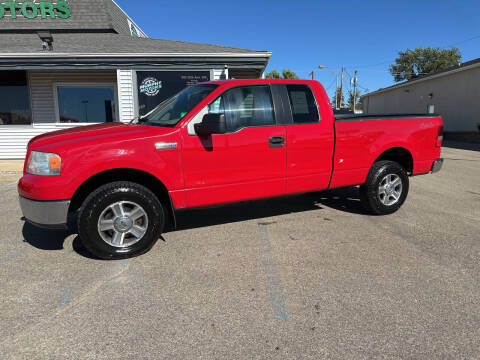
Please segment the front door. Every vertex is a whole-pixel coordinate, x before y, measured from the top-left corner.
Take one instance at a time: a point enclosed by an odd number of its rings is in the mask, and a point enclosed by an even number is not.
[[[224,113],[226,118],[227,134],[216,134],[206,137],[190,134],[185,126],[182,130],[182,149],[186,202],[188,207],[199,206],[285,194],[286,156],[285,138],[286,134],[285,127],[276,123],[270,88],[267,84],[256,86],[239,86],[228,89],[212,102],[203,113]]]

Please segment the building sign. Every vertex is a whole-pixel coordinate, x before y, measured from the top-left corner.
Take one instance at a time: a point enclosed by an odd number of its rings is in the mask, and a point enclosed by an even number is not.
[[[144,115],[151,111],[159,104],[168,98],[174,95],[189,86],[202,82],[210,80],[210,71],[137,71],[139,107],[139,111],[140,115]]]
[[[68,1],[55,1],[57,2],[49,1],[25,1],[21,2],[15,1],[4,1],[0,3],[0,19],[1,19],[7,16],[13,19],[19,18],[36,19],[34,18],[49,19],[61,18],[64,19],[69,18],[71,14]]]
[[[140,85],[139,89],[140,93],[145,95],[148,96],[155,96],[159,93],[161,88],[162,88],[162,81],[158,81],[156,78],[152,77],[147,77],[149,78],[144,79]]]

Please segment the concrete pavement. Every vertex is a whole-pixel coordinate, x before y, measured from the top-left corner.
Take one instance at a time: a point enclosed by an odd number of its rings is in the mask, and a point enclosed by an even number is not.
[[[356,189],[344,189],[278,199],[254,201],[209,209],[184,212],[179,215],[179,230],[166,234],[149,253],[135,259],[113,262],[92,259],[82,247],[75,234],[40,230],[22,222],[14,184],[0,176],[2,246],[0,252],[0,287],[3,293],[0,308],[0,351],[2,359],[63,359],[67,358],[124,359],[404,359],[477,358],[480,345],[480,152],[446,148],[444,169],[438,174],[412,178],[409,199],[398,213],[383,217],[368,216],[361,210]]]

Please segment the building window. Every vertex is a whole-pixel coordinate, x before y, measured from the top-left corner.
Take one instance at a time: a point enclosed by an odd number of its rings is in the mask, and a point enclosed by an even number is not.
[[[189,86],[195,85],[200,82],[210,81],[210,71],[137,71],[138,90],[139,110],[139,115],[143,116],[151,112],[156,107],[165,100],[173,96]]]
[[[95,123],[112,122],[116,121],[116,111],[115,90],[114,86],[102,85],[95,86],[91,85],[80,86],[76,85],[59,85],[57,88],[57,93],[59,117],[59,121],[63,123]]]
[[[315,99],[309,87],[305,85],[288,85],[287,89],[289,96],[292,111],[293,121],[295,124],[314,123],[319,122],[319,115]]]
[[[31,114],[29,92],[27,81],[27,75],[26,71],[0,71],[0,125],[27,125],[31,124]]]

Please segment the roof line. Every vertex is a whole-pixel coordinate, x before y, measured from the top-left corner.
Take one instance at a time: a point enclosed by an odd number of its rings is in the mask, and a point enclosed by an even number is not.
[[[147,34],[142,30],[140,26],[138,26],[134,20],[117,4],[115,0],[109,0],[111,1],[118,7],[131,22],[138,28],[145,37],[149,38]]]
[[[68,58],[109,57],[149,57],[147,56],[156,57],[162,56],[169,57],[190,57],[194,56],[211,57],[265,57],[270,58],[272,52],[263,52],[261,53],[137,53],[133,54],[127,53],[6,53],[0,54],[0,58],[14,58],[18,57],[29,58],[34,58],[45,57],[52,58],[59,57]]]
[[[439,72],[423,76],[422,77],[407,81],[384,88],[379,89],[375,91],[362,95],[361,98],[393,90],[414,84],[415,84],[437,78],[450,75],[459,72],[471,69],[480,66],[480,58],[463,63],[459,66],[452,69]]]

